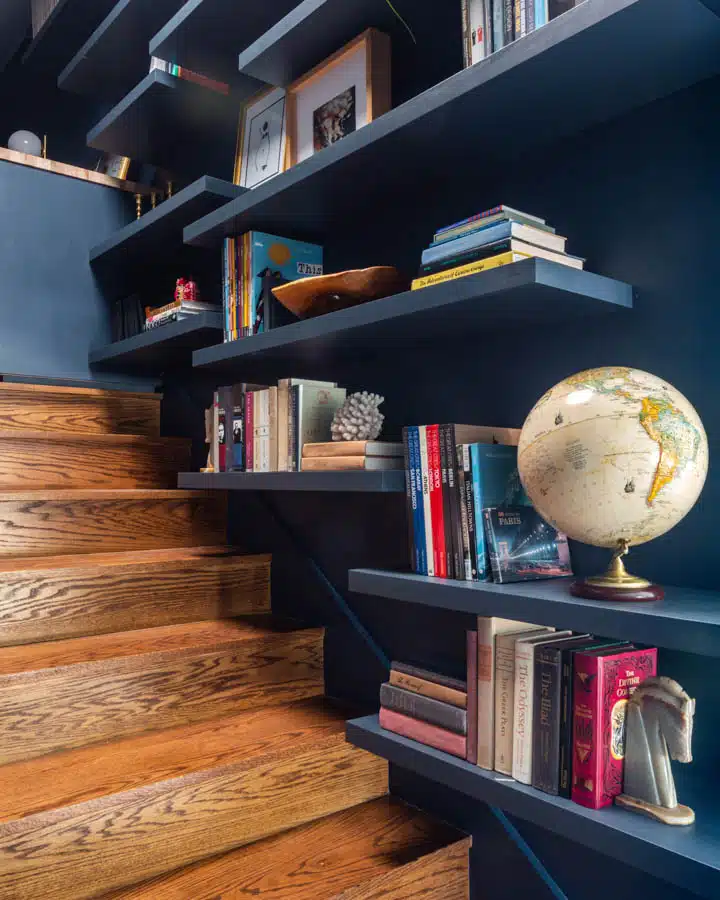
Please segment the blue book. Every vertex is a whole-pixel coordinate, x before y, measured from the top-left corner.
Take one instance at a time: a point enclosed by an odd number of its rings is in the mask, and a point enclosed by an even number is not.
[[[483,581],[490,577],[490,569],[483,525],[483,510],[488,508],[509,505],[531,505],[520,481],[517,466],[517,447],[497,444],[472,444],[470,448],[471,455],[474,505],[476,525],[475,531],[478,580]]]
[[[561,236],[524,224],[511,221],[503,221],[450,241],[431,246],[424,251],[421,259],[422,265],[428,265],[478,248],[494,242],[510,238],[515,238],[562,253],[564,252],[566,239]]]
[[[250,289],[249,293],[250,305],[250,319],[255,334],[267,330],[264,312],[260,303],[263,287],[263,277],[268,269],[279,276],[281,283],[323,274],[323,247],[315,244],[280,237],[253,230],[251,234]]]
[[[535,0],[535,20],[534,24],[536,29],[545,25],[548,23],[548,0]]]
[[[408,426],[407,432],[410,466],[409,470],[411,491],[411,500],[413,515],[413,532],[418,574],[428,575],[427,546],[425,532],[425,518],[422,485],[419,428],[415,426]]]

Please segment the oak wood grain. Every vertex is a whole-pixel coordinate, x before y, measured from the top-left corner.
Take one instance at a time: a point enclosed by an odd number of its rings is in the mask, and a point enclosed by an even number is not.
[[[470,841],[449,827],[435,822],[423,813],[391,798],[381,798],[181,870],[134,887],[107,894],[103,900],[239,900],[268,900],[411,900],[468,900],[468,853]]]
[[[39,431],[0,430],[0,490],[100,488],[169,488],[176,485],[178,472],[190,467],[190,440],[176,438],[152,438],[136,435],[67,434]]]
[[[53,174],[71,178],[135,194],[149,195],[153,191],[149,186],[113,177],[94,171],[33,155],[0,147],[0,161],[21,165],[42,170]]]
[[[265,837],[379,796],[387,792],[387,765],[371,755],[347,744],[342,733],[315,740],[312,747],[301,744],[205,772],[196,773],[133,791],[0,825],[0,877],[5,895],[16,900],[83,900]]]
[[[0,560],[0,646],[6,646],[139,629],[204,620],[211,620],[270,611],[270,555],[243,556],[231,548],[207,547],[185,549]]]
[[[284,631],[229,621],[186,625],[2,649],[0,658],[0,765],[115,738],[207,720],[257,707],[279,705],[323,693],[323,629]]]
[[[160,409],[161,395],[153,394],[55,386],[29,385],[0,381],[0,430],[41,430],[61,433],[130,434],[157,437],[160,433]]]
[[[0,493],[0,557],[27,557],[111,551],[115,552],[219,544],[226,543],[226,498],[222,493],[160,490],[47,490],[34,492]]]

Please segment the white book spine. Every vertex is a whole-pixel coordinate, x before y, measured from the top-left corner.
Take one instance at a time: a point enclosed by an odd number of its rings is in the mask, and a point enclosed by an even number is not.
[[[495,771],[512,776],[514,696],[514,674],[515,654],[514,643],[503,645],[499,643],[495,649],[495,744],[494,765]]]
[[[435,576],[433,544],[433,533],[431,512],[428,455],[427,440],[427,426],[419,426],[419,436],[421,463],[421,473],[424,513],[424,524],[427,558],[428,576]]]
[[[477,628],[478,653],[477,668],[478,737],[478,766],[491,771],[494,767],[495,725],[495,666],[494,637],[495,633],[494,620],[488,617],[478,617]]]
[[[530,784],[532,779],[533,693],[534,689],[534,651],[535,645],[531,642],[518,641],[515,646],[514,694],[512,776],[521,783]]]

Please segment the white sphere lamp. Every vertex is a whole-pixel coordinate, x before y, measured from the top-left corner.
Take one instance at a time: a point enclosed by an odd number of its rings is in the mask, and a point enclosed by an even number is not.
[[[42,143],[40,138],[33,133],[25,130],[19,130],[12,134],[8,141],[8,149],[36,156],[42,156]]]

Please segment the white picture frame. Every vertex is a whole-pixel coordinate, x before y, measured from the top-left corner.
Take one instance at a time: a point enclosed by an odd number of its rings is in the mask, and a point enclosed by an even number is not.
[[[251,99],[241,111],[234,177],[234,183],[249,189],[257,187],[284,171],[286,167],[287,137],[287,113],[286,92],[284,88],[272,88]]]

